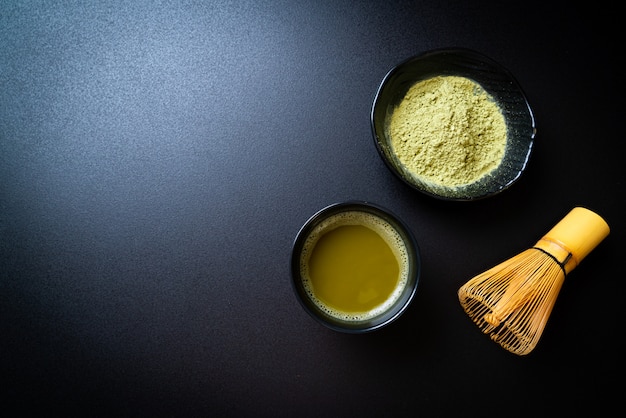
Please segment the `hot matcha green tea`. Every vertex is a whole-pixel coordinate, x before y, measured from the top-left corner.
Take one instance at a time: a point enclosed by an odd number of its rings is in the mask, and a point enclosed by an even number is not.
[[[402,238],[394,228],[384,220],[370,213],[353,211],[336,214],[323,221],[313,230],[304,244],[300,259],[300,271],[307,294],[318,307],[337,319],[359,321],[369,319],[385,311],[398,300],[407,284],[408,268],[408,253]]]

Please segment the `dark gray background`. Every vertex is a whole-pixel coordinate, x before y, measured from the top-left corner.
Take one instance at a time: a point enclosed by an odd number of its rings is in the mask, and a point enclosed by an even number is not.
[[[2,406],[17,406],[19,414],[102,416],[546,416],[568,414],[583,408],[616,408],[623,404],[614,386],[624,351],[622,332],[624,280],[621,260],[624,246],[623,70],[617,64],[617,12],[594,3],[560,7],[519,2],[419,1],[267,1],[252,2],[148,1],[3,1],[0,5],[0,368]],[[397,62],[430,49],[455,46],[474,49],[500,62],[518,78],[535,112],[538,134],[528,169],[516,185],[498,196],[478,202],[442,202],[414,192],[390,174],[375,150],[369,120],[371,103],[381,79]],[[300,307],[290,286],[289,257],[294,236],[310,215],[328,204],[349,199],[367,200],[385,206],[408,223],[419,242],[423,263],[420,287],[411,308],[391,327],[366,335],[343,335],[317,325]],[[482,335],[461,310],[455,291],[472,276],[529,247],[577,204],[601,213],[612,228],[611,234],[568,278],[538,348],[527,357],[513,356]]]

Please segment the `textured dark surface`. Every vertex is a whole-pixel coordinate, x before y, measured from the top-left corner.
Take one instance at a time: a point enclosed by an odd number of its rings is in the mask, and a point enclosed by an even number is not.
[[[5,1],[0,4],[0,391],[3,408],[16,407],[19,416],[291,416],[566,416],[583,409],[618,408],[623,403],[611,384],[621,378],[623,298],[624,198],[622,72],[617,63],[617,12],[605,9],[456,1],[409,2],[271,1],[250,2],[27,2]],[[410,190],[389,172],[375,150],[369,120],[370,107],[380,81],[391,67],[414,54],[439,47],[467,47],[485,54],[507,67],[521,83],[535,112],[538,134],[528,170],[511,190],[480,202],[440,202]],[[289,258],[293,238],[310,215],[330,203],[352,199],[371,201],[391,209],[411,227],[420,244],[423,266],[420,287],[411,307],[391,327],[366,335],[342,335],[316,324],[300,307],[290,287]],[[598,211],[612,227],[611,235],[568,277],[538,349],[525,358],[509,354],[480,333],[461,310],[455,291],[472,276],[530,246],[577,204]],[[594,18],[602,11],[608,20]]]

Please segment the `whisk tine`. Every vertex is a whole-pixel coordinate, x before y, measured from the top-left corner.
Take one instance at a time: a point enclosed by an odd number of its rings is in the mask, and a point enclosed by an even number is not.
[[[544,330],[566,276],[592,250],[609,234],[609,228],[605,221],[593,212],[580,207],[576,207],[532,247],[478,275],[471,279],[458,290],[458,296],[461,306],[475,324],[494,341],[510,352],[520,355],[527,355],[535,348]]]

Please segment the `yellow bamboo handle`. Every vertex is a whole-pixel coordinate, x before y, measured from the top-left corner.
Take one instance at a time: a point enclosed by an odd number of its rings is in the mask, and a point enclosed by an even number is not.
[[[535,247],[545,251],[557,259],[558,262],[562,264],[565,274],[570,272],[610,233],[610,228],[603,218],[591,210],[581,207],[574,207],[566,216],[538,241]]]

